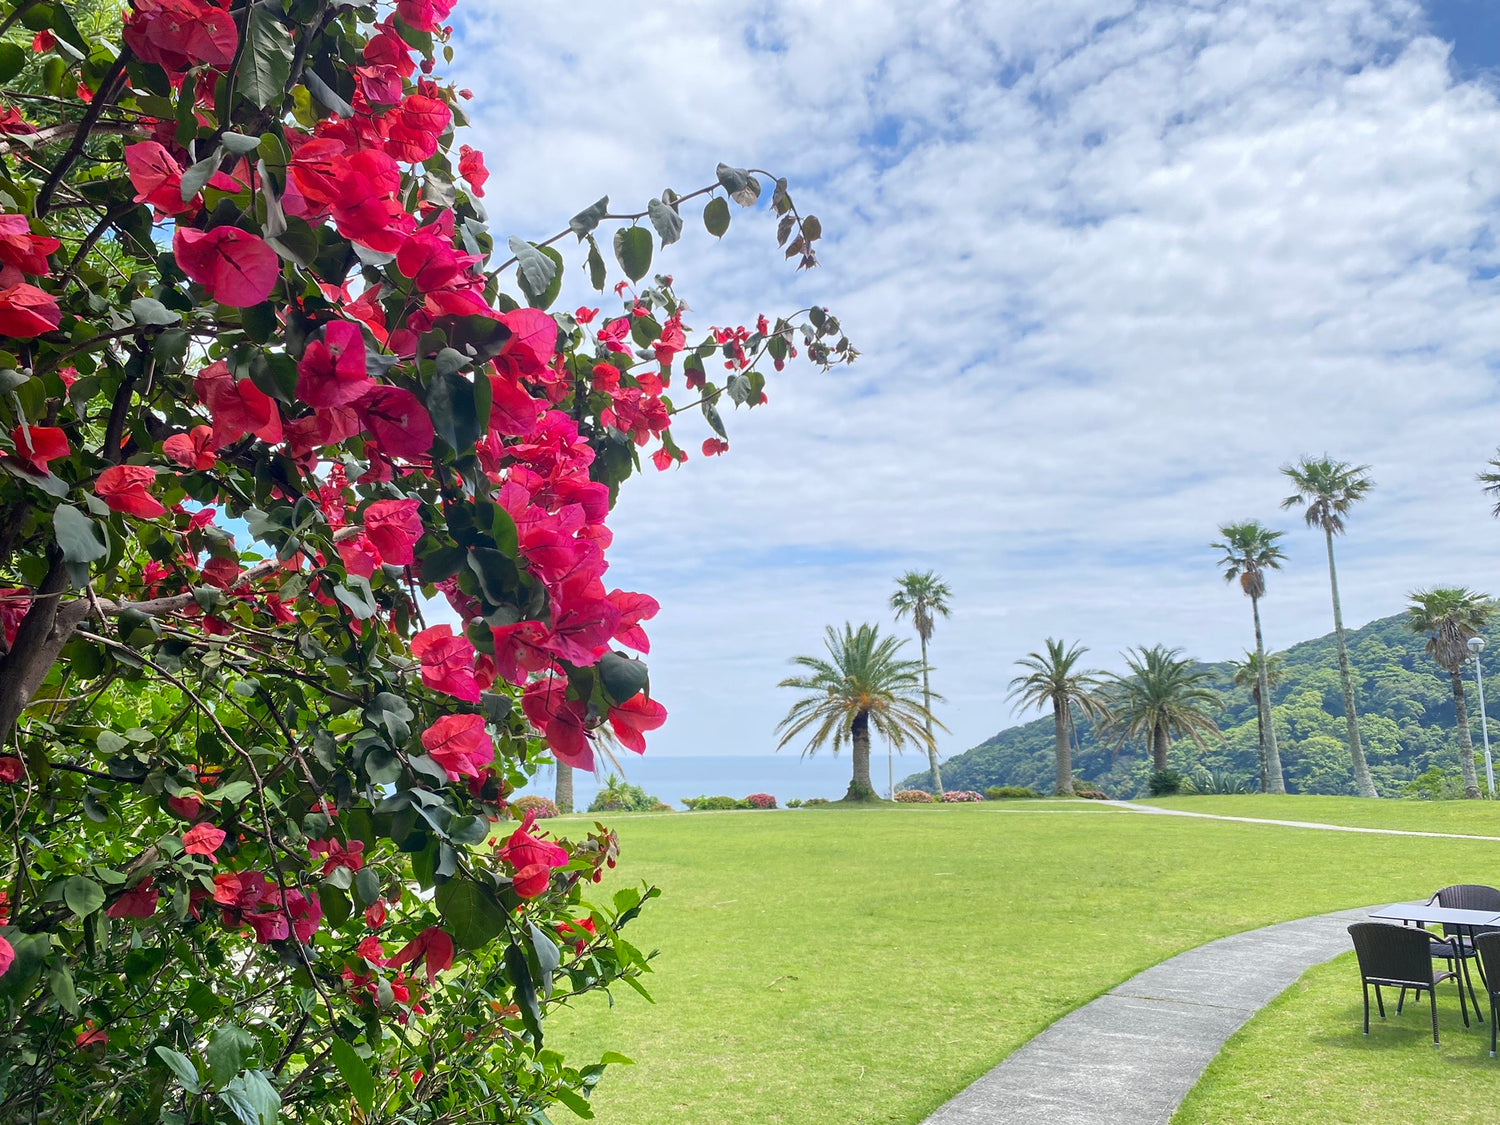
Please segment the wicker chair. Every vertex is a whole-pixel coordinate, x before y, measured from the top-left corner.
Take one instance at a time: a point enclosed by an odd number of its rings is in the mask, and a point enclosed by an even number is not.
[[[1481,1021],[1480,1007],[1468,969],[1468,961],[1476,957],[1471,938],[1477,934],[1496,930],[1496,927],[1457,927],[1445,924],[1442,928],[1445,941],[1432,946],[1432,955],[1445,961],[1450,971],[1459,971],[1468,987],[1469,993]],[[1500,914],[1500,889],[1484,885],[1462,884],[1445,887],[1435,893],[1429,901],[1444,908],[1488,911]],[[1481,962],[1479,968],[1482,983],[1488,988],[1490,978]]]
[[[1430,947],[1441,939],[1423,929],[1382,922],[1362,922],[1348,926],[1358,959],[1364,997],[1364,1034],[1369,1035],[1369,988],[1374,984],[1380,1017],[1385,1018],[1381,986],[1399,987],[1402,991],[1396,1011],[1400,1014],[1406,989],[1429,994],[1434,1045],[1438,1045],[1438,1024],[1435,991],[1436,984],[1451,978],[1459,980],[1454,972],[1434,972]],[[1462,983],[1458,981],[1459,999],[1465,1025],[1469,1024]]]
[[[1486,928],[1474,938],[1473,944],[1477,953],[1482,978],[1486,983],[1486,990],[1489,997],[1491,1012],[1490,1024],[1491,1030],[1490,1057],[1496,1057],[1496,1025],[1497,1003],[1500,999],[1500,930]]]

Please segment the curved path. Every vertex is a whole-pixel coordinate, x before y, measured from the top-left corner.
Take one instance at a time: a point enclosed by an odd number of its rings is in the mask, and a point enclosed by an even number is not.
[[[1366,907],[1286,922],[1226,937],[1189,950],[1140,973],[1051,1025],[929,1117],[925,1125],[1020,1125],[1043,1121],[1065,1125],[1144,1125],[1167,1122],[1227,1038],[1262,1007],[1294,983],[1309,968],[1353,949],[1346,928],[1378,907]]]

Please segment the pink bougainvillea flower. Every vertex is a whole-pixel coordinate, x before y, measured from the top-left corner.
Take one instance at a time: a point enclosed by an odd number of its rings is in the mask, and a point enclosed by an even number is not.
[[[165,514],[165,508],[147,491],[156,478],[156,471],[148,466],[116,465],[103,470],[95,484],[94,491],[111,510],[144,519],[153,519]]]
[[[667,712],[664,706],[658,702],[650,699],[642,692],[621,704],[611,707],[608,712],[608,720],[622,746],[637,753],[644,753],[646,748],[644,733],[660,728],[667,720]]]
[[[380,554],[366,534],[360,533],[350,538],[341,540],[335,545],[346,570],[349,574],[367,578],[372,577],[380,563]]]
[[[224,305],[242,308],[259,304],[267,299],[280,276],[281,260],[273,248],[257,236],[233,226],[220,226],[206,232],[179,225],[173,235],[173,252],[179,265],[191,280],[202,286],[210,298]]]
[[[175,434],[167,438],[163,444],[163,452],[170,458],[187,469],[206,470],[213,467],[217,460],[213,447],[213,428],[206,425],[198,425],[187,433]]]
[[[354,406],[363,424],[386,454],[410,460],[425,458],[430,451],[435,435],[429,415],[415,395],[403,388],[377,384]]]
[[[217,861],[216,851],[224,842],[226,835],[224,831],[209,823],[199,823],[182,836],[183,852],[189,855],[201,855],[212,861]]]
[[[485,721],[482,716],[472,714],[450,715],[440,717],[421,734],[421,741],[428,753],[452,780],[456,781],[461,777],[477,777],[481,768],[493,761],[495,751],[492,738],[485,729]]]
[[[33,285],[21,283],[0,288],[0,337],[27,339],[58,328],[61,318],[61,312],[54,298],[49,294]]]
[[[316,408],[347,406],[360,398],[375,385],[367,373],[365,343],[357,325],[347,321],[335,321],[328,324],[322,338],[309,344],[298,366],[298,396],[309,405]]]
[[[157,211],[158,217],[179,215],[196,209],[196,202],[182,200],[181,190],[182,168],[166,148],[156,141],[143,141],[125,147],[124,154],[129,178],[136,191],[135,202],[149,204]]]
[[[593,937],[597,936],[595,924],[591,916],[580,919],[564,921],[554,925],[554,931],[563,939],[564,943],[572,945],[575,956],[582,954]]]
[[[201,64],[224,69],[233,61],[238,43],[238,33],[234,20],[225,8],[198,0],[134,0],[124,24],[123,37],[125,44],[144,62],[157,64],[174,75]]]
[[[177,815],[187,820],[192,821],[196,820],[202,811],[203,803],[201,797],[196,794],[182,796],[168,797],[166,802],[170,810]]]
[[[675,456],[664,444],[652,454],[652,462],[659,471],[664,471],[676,463],[685,462],[688,458],[684,451],[678,450]]]
[[[386,962],[382,945],[378,937],[372,934],[362,939],[356,948],[356,953],[363,959],[377,966],[384,966]]]
[[[412,94],[404,98],[384,119],[388,124],[384,151],[396,161],[409,164],[422,162],[432,157],[437,151],[440,135],[447,129],[452,117],[450,108],[440,100],[420,94]]]
[[[429,986],[435,981],[437,973],[451,967],[454,955],[454,945],[451,937],[439,927],[433,926],[424,930],[388,959],[386,965],[393,967],[424,964]]]
[[[94,1020],[90,1019],[85,1021],[83,1030],[77,1033],[75,1037],[75,1046],[79,1049],[85,1049],[97,1047],[104,1047],[107,1043],[107,1037],[104,1031],[97,1029]]]
[[[620,613],[619,625],[611,639],[643,653],[650,653],[650,641],[638,623],[653,618],[659,612],[660,606],[657,600],[645,594],[618,589],[610,591],[608,597]]]
[[[284,434],[280,413],[274,401],[248,379],[235,380],[224,361],[218,361],[202,369],[194,381],[195,393],[211,414],[213,421],[212,444],[216,450],[236,441],[250,432],[271,444],[282,442]]]
[[[22,760],[15,756],[0,756],[0,783],[12,784],[18,781],[24,776],[25,770]]]
[[[524,688],[522,700],[523,710],[531,724],[542,732],[557,761],[575,768],[590,770],[594,769],[594,758],[586,730],[586,707],[583,701],[566,699],[566,680],[554,675],[529,682]]]
[[[535,431],[544,404],[533,398],[509,373],[501,374],[490,375],[492,402],[490,420],[490,431],[503,436],[526,437]]]
[[[552,869],[567,866],[569,855],[564,847],[530,834],[536,818],[536,810],[529,810],[521,824],[497,853],[497,857],[514,868],[513,887],[520,898],[533,899],[547,889]]]
[[[396,11],[397,16],[410,27],[419,31],[433,32],[438,30],[451,12],[457,0],[398,0]]]
[[[466,637],[455,636],[451,627],[444,624],[431,627],[416,634],[411,641],[411,653],[422,663],[421,674],[423,683],[432,689],[469,702],[479,702],[480,689],[474,674],[475,649]]]
[[[123,893],[106,911],[107,916],[118,919],[126,918],[143,919],[151,917],[156,911],[159,894],[152,878],[148,877]]]
[[[482,198],[484,194],[484,186],[490,174],[485,166],[483,153],[466,144],[460,146],[460,155],[458,165],[460,175],[469,183],[471,191],[475,196]]]
[[[382,562],[397,566],[411,566],[414,561],[413,548],[424,531],[419,513],[420,503],[417,499],[375,501],[365,510],[363,521],[366,534],[379,552]]]
[[[49,472],[48,464],[51,460],[68,456],[71,451],[64,431],[59,427],[19,425],[10,432],[14,449],[12,456],[38,473]]]
[[[707,438],[702,444],[702,453],[704,457],[713,456],[717,456],[729,450],[729,443],[723,439],[715,438]]]
[[[0,214],[0,265],[9,265],[26,274],[45,275],[49,273],[47,256],[57,251],[61,245],[59,239],[32,234],[26,216],[18,214]]]
[[[382,898],[372,903],[364,912],[366,924],[372,929],[377,929],[384,925],[387,915],[386,901]]]
[[[15,643],[16,634],[31,605],[31,594],[27,588],[0,588],[0,630],[3,634],[7,648]]]
[[[512,334],[494,363],[497,369],[516,378],[539,380],[545,377],[555,355],[558,337],[557,323],[549,314],[537,309],[524,308],[505,313],[498,318]]]
[[[363,855],[364,842],[360,840],[351,841],[347,847],[335,837],[330,839],[309,841],[309,850],[314,859],[320,856],[326,857],[322,866],[322,875],[327,876],[337,869],[344,868],[356,873],[364,867]]]
[[[9,970],[15,959],[14,949],[11,945],[4,937],[0,937],[0,976],[2,976]]]

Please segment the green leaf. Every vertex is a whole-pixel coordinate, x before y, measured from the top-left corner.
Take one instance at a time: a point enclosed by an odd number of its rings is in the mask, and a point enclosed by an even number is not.
[[[218,167],[219,161],[217,146],[205,157],[197,161],[184,171],[181,177],[180,188],[181,197],[184,202],[190,201],[203,189]]]
[[[653,245],[650,231],[642,227],[634,226],[627,228],[623,228],[615,233],[613,245],[615,254],[623,270],[631,281],[639,281],[648,271],[652,261]]]
[[[302,82],[313,97],[327,109],[342,118],[351,118],[354,113],[353,107],[335,91],[315,72],[310,67],[303,71]]]
[[[481,948],[505,929],[507,914],[489,891],[469,878],[460,877],[449,880],[436,888],[434,902],[445,923],[445,927],[459,947],[471,950]]]
[[[727,201],[722,197],[716,196],[709,201],[703,212],[703,221],[708,232],[717,238],[722,238],[729,228],[731,215]]]
[[[262,137],[254,137],[231,131],[221,135],[220,140],[223,146],[235,155],[246,155],[260,148],[262,141]]]
[[[738,169],[721,162],[716,166],[716,176],[720,184],[731,194],[745,189],[750,177],[748,172],[742,169]]]
[[[104,905],[106,897],[102,888],[97,882],[84,876],[75,875],[68,878],[63,885],[63,897],[69,909],[81,919],[94,913]]]
[[[236,91],[259,108],[279,106],[291,71],[293,50],[290,36],[269,5],[251,6],[246,34],[247,40],[242,58],[236,74]]]
[[[53,967],[49,974],[49,987],[53,996],[64,1010],[75,1016],[79,1015],[80,1009],[74,982],[71,972],[65,963]]]
[[[241,1027],[231,1023],[219,1026],[212,1033],[204,1052],[213,1084],[222,1088],[227,1084],[243,1069],[246,1059],[255,1046],[255,1040]]]
[[[711,427],[722,439],[727,440],[727,434],[721,417],[715,405],[706,397],[701,403],[701,412]]]
[[[7,83],[21,72],[29,58],[31,53],[15,43],[3,41],[0,45],[0,83]]]
[[[374,1080],[369,1068],[353,1046],[342,1038],[334,1038],[330,1043],[332,1057],[336,1067],[365,1114],[369,1114],[373,1108],[375,1087]]]
[[[649,220],[656,231],[664,248],[680,239],[684,222],[676,209],[661,199],[654,198],[648,201],[647,209]]]
[[[541,1026],[541,1014],[537,994],[524,951],[517,944],[511,943],[505,950],[504,961],[514,987],[515,1000],[521,1011],[523,1021],[532,1037],[534,1045],[539,1048],[544,1044]]]
[[[568,228],[576,234],[579,242],[597,228],[604,215],[608,212],[609,196],[604,196],[589,207],[572,217],[569,221]]]
[[[558,263],[534,245],[512,236],[507,245],[516,259],[518,280],[528,298],[539,297],[546,293],[558,271]]]
[[[180,314],[167,309],[163,303],[153,298],[137,298],[129,303],[134,323],[141,326],[168,326],[178,324],[181,319]]]
[[[218,1096],[244,1125],[276,1125],[279,1116],[281,1101],[279,1093],[262,1071],[247,1071],[231,1080]]]
[[[348,575],[343,585],[335,586],[333,591],[336,598],[348,608],[360,620],[367,620],[378,612],[378,605],[375,601],[368,579],[358,575]]]
[[[326,882],[318,888],[319,899],[329,926],[335,929],[342,926],[352,914],[352,905],[347,895],[337,887]],[[347,868],[337,868],[335,874],[342,872],[348,878]]]
[[[546,290],[539,294],[528,294],[528,303],[531,307],[545,310],[555,302],[561,291],[563,279],[564,262],[562,256],[555,248],[548,246],[538,247],[541,253],[553,261],[555,268],[552,279]]]
[[[197,1094],[201,1089],[201,1083],[195,1066],[187,1057],[165,1046],[156,1046],[154,1052],[174,1074],[188,1093]]]
[[[607,267],[595,241],[592,237],[589,239],[590,249],[586,262],[590,277],[591,286],[596,290],[602,292],[605,287],[607,279]]]
[[[649,673],[647,665],[642,661],[630,658],[617,652],[609,651],[598,662],[599,675],[606,693],[613,702],[622,703],[644,690],[649,690]]]
[[[552,990],[552,975],[559,968],[561,960],[559,948],[553,940],[533,922],[527,922],[533,951],[542,974],[542,984],[545,997],[550,998]]]
[[[483,428],[477,414],[473,384],[455,371],[435,376],[427,390],[426,404],[435,432],[454,450],[460,452],[472,449],[483,434]],[[440,368],[444,352],[462,359],[462,355],[450,349],[445,349],[438,357]]]
[[[374,869],[366,867],[360,870],[355,877],[354,886],[356,900],[361,908],[367,907],[373,903],[381,896],[381,884],[379,875]]]
[[[726,392],[732,401],[739,405],[744,405],[752,400],[754,396],[751,381],[745,374],[737,372],[730,375],[726,381]]]
[[[226,802],[237,805],[248,797],[254,790],[253,783],[247,780],[236,780],[225,783],[204,796],[204,801],[215,804]]]
[[[558,1086],[552,1091],[559,1102],[579,1117],[591,1121],[595,1115],[588,1103],[581,1095],[566,1087]]]
[[[54,513],[53,522],[56,539],[66,562],[85,565],[108,555],[108,545],[100,529],[91,518],[72,505],[60,504]]]

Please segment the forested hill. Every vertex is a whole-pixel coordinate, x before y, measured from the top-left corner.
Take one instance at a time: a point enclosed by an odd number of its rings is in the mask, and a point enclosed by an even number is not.
[[[1347,634],[1363,745],[1380,794],[1398,796],[1414,778],[1435,766],[1456,778],[1459,766],[1450,679],[1425,652],[1425,638],[1409,631],[1403,614],[1374,621]],[[1286,649],[1283,681],[1273,690],[1275,726],[1289,792],[1350,795],[1354,793],[1334,640],[1331,634]],[[1036,720],[1005,729],[983,743],[941,763],[945,789],[980,789],[996,785],[1025,785],[1049,793],[1054,783],[1053,721],[1049,711]],[[1248,690],[1234,687],[1229,664],[1209,664],[1224,704],[1218,720],[1226,741],[1202,752],[1190,742],[1173,743],[1171,767],[1186,772],[1197,766],[1236,775],[1258,788],[1259,762],[1255,707]],[[1144,789],[1150,761],[1140,746],[1126,746],[1115,760],[1081,721],[1073,762],[1076,777],[1093,782],[1112,796],[1132,796]],[[1491,733],[1499,757],[1500,627],[1485,633],[1484,673]],[[1480,747],[1479,713],[1471,665],[1466,670],[1466,694],[1476,750]],[[924,784],[925,773],[912,775],[902,784],[914,787]]]

